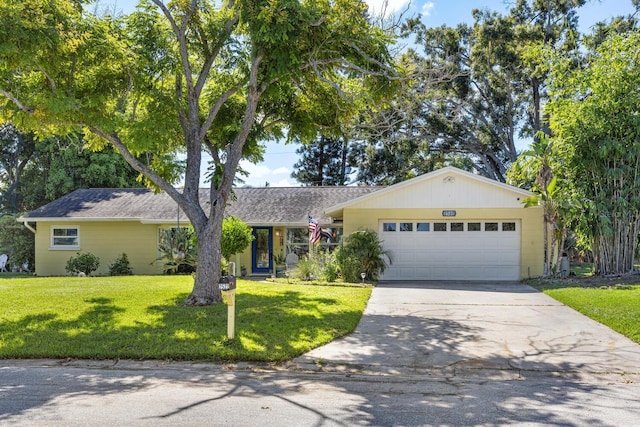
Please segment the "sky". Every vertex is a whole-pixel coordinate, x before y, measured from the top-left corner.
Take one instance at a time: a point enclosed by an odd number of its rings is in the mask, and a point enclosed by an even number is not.
[[[386,1],[386,13],[402,13],[406,16],[415,16],[420,13],[423,23],[429,27],[435,27],[443,25],[453,26],[463,22],[472,23],[471,13],[472,9],[486,9],[506,14],[516,0],[390,0],[365,0],[373,13],[381,11]],[[258,164],[254,164],[244,161],[240,165],[249,172],[249,176],[245,178],[245,185],[257,187],[268,185],[273,186],[300,186],[291,176],[294,165],[300,157],[295,153],[297,145],[269,142],[266,146],[264,161]],[[579,10],[579,22],[581,32],[586,33],[593,24],[620,15],[627,15],[634,11],[630,0],[587,0],[587,4]],[[138,0],[98,0],[103,5],[115,5],[116,11],[121,11],[126,14],[133,11]]]

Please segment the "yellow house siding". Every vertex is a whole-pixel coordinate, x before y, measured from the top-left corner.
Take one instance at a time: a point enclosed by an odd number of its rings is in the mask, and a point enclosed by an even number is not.
[[[346,236],[361,228],[367,228],[378,232],[378,225],[380,220],[391,219],[398,220],[405,219],[409,220],[422,219],[451,221],[460,220],[466,221],[471,220],[519,220],[521,224],[521,244],[520,275],[521,279],[543,275],[543,224],[542,209],[537,207],[531,208],[519,208],[503,208],[489,209],[485,208],[473,209],[464,209],[456,208],[456,217],[442,217],[442,208],[436,209],[432,208],[424,209],[392,208],[365,209],[357,208],[345,208],[343,212],[344,234]]]
[[[36,274],[44,276],[68,274],[65,269],[68,259],[79,253],[89,252],[100,258],[100,268],[93,274],[100,275],[107,275],[110,266],[120,254],[127,253],[134,274],[162,274],[162,263],[156,260],[157,256],[158,232],[159,226],[154,224],[142,224],[138,222],[88,222],[66,223],[48,223],[40,222],[37,226],[35,264]],[[51,229],[57,227],[67,227],[72,225],[79,227],[80,243],[80,249],[52,249],[50,243]]]

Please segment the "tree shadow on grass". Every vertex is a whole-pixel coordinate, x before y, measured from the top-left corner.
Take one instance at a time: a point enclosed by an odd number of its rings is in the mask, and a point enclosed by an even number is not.
[[[126,310],[107,298],[86,299],[87,308],[74,318],[62,318],[51,312],[29,315],[17,320],[3,321],[0,325],[1,346],[0,358],[75,358],[203,360],[216,361],[250,360],[273,362],[292,357],[353,330],[362,313],[355,311],[332,312],[329,308],[339,303],[336,299],[307,296],[299,292],[291,291],[278,295],[262,296],[243,293],[236,301],[236,340],[227,340],[227,307],[221,304],[205,307],[185,307],[172,302],[149,307],[147,319],[151,318],[150,323],[138,322],[123,326],[118,318]],[[176,297],[176,302],[183,300],[186,294]]]

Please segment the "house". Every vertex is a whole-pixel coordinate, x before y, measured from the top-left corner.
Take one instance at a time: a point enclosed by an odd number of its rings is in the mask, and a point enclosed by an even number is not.
[[[384,246],[393,253],[393,262],[383,275],[383,280],[517,280],[541,275],[543,267],[543,213],[540,207],[525,208],[522,201],[532,195],[527,191],[472,174],[453,167],[447,167],[401,183],[386,187],[295,187],[237,188],[226,213],[240,218],[252,227],[255,238],[251,248],[236,256],[236,262],[246,267],[249,274],[258,275],[273,272],[273,255],[304,254],[309,251],[308,230],[308,215],[316,219],[324,230],[321,245],[326,248],[338,245],[343,237],[361,228],[369,228],[378,232]],[[173,200],[163,193],[155,194],[147,189],[79,189],[18,219],[35,233],[36,255],[35,272],[39,275],[64,275],[66,261],[77,252],[90,252],[101,258],[101,266],[96,274],[106,274],[110,263],[123,252],[127,254],[135,274],[161,274],[164,268],[157,249],[160,229],[185,226],[189,221]]]

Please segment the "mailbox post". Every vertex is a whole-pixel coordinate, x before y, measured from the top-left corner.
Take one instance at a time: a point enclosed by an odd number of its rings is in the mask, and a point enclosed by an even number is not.
[[[235,304],[236,282],[235,276],[230,275],[221,277],[219,283],[219,288],[228,307],[227,332],[228,339],[234,339],[235,335]]]

